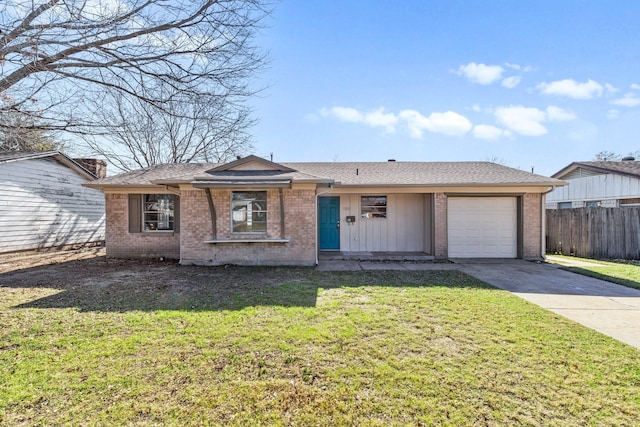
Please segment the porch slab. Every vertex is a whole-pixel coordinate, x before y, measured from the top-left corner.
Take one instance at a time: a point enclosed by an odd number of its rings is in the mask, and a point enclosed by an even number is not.
[[[320,251],[319,256],[319,261],[399,261],[412,261],[416,262],[423,261],[434,261],[436,257],[420,252],[357,252],[335,251]]]

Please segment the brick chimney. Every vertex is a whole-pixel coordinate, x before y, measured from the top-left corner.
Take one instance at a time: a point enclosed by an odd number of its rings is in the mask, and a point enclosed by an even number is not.
[[[106,177],[106,171],[107,165],[104,160],[89,158],[77,158],[73,160],[75,161],[90,172],[97,176],[98,179]]]

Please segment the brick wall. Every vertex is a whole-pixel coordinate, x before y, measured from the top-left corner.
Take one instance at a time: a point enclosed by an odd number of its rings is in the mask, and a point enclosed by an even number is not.
[[[107,169],[107,165],[105,161],[100,159],[88,158],[75,158],[77,159],[72,159],[90,172],[94,174],[98,178],[102,178],[106,177]]]
[[[448,258],[447,211],[447,205],[448,201],[447,196],[443,193],[435,193],[434,196],[434,255],[436,259],[444,259]]]
[[[206,192],[199,190],[183,190],[181,200],[181,263],[186,264],[217,265],[226,264],[255,265],[315,265],[316,248],[315,207],[315,190],[283,189],[285,224],[284,238],[289,239],[289,243],[269,243],[265,242],[253,243],[243,242],[242,239],[265,240],[282,238],[279,189],[268,189],[267,194],[267,234],[233,234],[231,228],[231,190],[211,189],[212,197],[216,212],[216,223],[217,235],[213,236],[208,202]],[[222,240],[226,243],[204,243],[213,239]]]
[[[106,193],[105,198],[106,222],[106,253],[107,257],[124,258],[156,258],[163,257],[169,259],[180,259],[180,238],[179,233],[167,233],[163,232],[149,233],[129,233],[128,220],[128,194],[112,194]]]
[[[541,259],[541,222],[540,213],[542,197],[537,193],[528,193],[523,196],[523,233],[522,237],[523,241],[523,251],[522,255],[524,259]],[[448,256],[447,213],[447,196],[441,192],[434,194],[435,209],[434,222],[434,241],[435,245],[434,252],[435,259],[446,259]]]
[[[538,193],[528,193],[523,196],[523,247],[522,257],[525,259],[534,260],[541,260],[541,210],[542,196]]]

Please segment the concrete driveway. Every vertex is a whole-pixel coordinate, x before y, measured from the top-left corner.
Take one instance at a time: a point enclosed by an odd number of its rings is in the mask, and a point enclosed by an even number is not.
[[[609,336],[640,349],[640,291],[562,270],[552,264],[530,262],[519,260],[454,260],[453,264],[425,263],[334,261],[324,261],[318,266],[318,270],[363,270],[378,269],[417,270],[435,270],[452,269],[459,270],[497,287],[511,292],[526,300]]]

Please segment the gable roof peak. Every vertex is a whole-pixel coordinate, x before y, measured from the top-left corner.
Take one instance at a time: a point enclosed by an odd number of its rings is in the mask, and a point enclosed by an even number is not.
[[[615,174],[628,176],[636,178],[640,178],[640,161],[583,161],[573,162],[551,176],[560,179],[572,172],[578,169],[583,169],[602,174]]]
[[[272,171],[291,172],[295,172],[296,170],[254,155],[249,155],[242,158],[239,157],[237,160],[223,164],[207,171],[208,172],[233,171]]]

